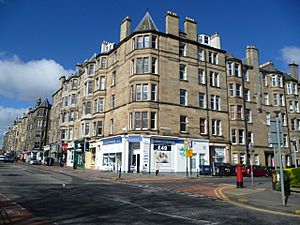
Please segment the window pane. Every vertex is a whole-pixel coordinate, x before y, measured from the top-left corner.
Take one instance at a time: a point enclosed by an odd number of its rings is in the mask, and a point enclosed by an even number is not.
[[[145,102],[148,98],[148,85],[146,84],[147,85],[143,85],[143,94],[142,98]]]
[[[180,129],[181,133],[182,131],[186,131],[186,116],[180,116]]]
[[[154,36],[153,34],[152,39],[152,48],[157,48],[157,36]]]
[[[152,101],[156,101],[156,86],[157,88],[156,84],[151,84],[151,99]]]
[[[144,58],[143,61],[143,73],[148,73],[149,71],[149,58]]]
[[[135,129],[140,129],[141,128],[140,119],[140,112],[135,112]]]
[[[143,129],[148,128],[148,113],[146,112],[142,112],[142,127]]]
[[[138,49],[143,48],[143,37],[142,36],[138,36],[137,41],[138,39],[137,43],[137,47]]]
[[[141,99],[141,88],[142,88],[140,84],[136,85],[136,101],[140,101]]]
[[[145,35],[147,36],[144,36],[144,48],[149,48],[149,35]]]
[[[186,90],[180,89],[180,105],[186,105]]]
[[[138,74],[142,74],[143,72],[143,58],[137,58],[136,63],[136,73]]]

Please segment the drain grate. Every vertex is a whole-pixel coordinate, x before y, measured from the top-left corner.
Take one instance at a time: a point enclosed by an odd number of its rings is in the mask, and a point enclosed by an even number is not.
[[[21,174],[2,174],[2,176],[24,176]]]

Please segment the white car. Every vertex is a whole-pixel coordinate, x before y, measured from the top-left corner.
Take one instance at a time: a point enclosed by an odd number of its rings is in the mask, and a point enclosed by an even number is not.
[[[5,156],[4,155],[0,155],[0,161],[4,161]]]

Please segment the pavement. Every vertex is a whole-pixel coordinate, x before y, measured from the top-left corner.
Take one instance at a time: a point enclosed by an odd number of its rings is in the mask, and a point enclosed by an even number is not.
[[[156,189],[169,191],[196,196],[205,196],[223,201],[246,208],[263,212],[279,215],[295,217],[300,217],[300,189],[293,189],[291,194],[289,197],[286,205],[282,204],[281,192],[272,190],[271,184],[267,183],[255,183],[253,189],[250,185],[243,188],[237,188],[232,184],[218,183],[213,181],[218,177],[201,176],[199,177],[193,176],[194,179],[188,178],[182,175],[170,174],[160,174],[156,177],[155,174],[129,173],[122,173],[120,178],[118,177],[116,172],[105,172],[92,169],[82,169],[82,168],[75,170],[69,167],[50,166],[40,165],[28,165],[29,171],[32,166],[40,169],[74,176],[85,177],[86,179],[97,180],[105,180],[115,182],[125,183],[129,185],[136,185],[144,188],[155,189],[157,183],[159,187]],[[0,203],[5,201],[5,197],[0,194]],[[45,224],[41,221],[35,221],[31,224]],[[27,215],[26,210],[23,214]],[[2,209],[5,208],[2,203]],[[11,208],[15,206],[7,206]]]
[[[271,185],[263,187],[257,186],[253,188],[251,187],[237,188],[234,186],[229,187],[219,188],[215,190],[218,197],[233,204],[250,209],[273,214],[280,215],[299,217],[300,218],[300,189],[293,189],[290,196],[288,197],[286,206],[282,201],[282,196],[280,191],[272,190]]]

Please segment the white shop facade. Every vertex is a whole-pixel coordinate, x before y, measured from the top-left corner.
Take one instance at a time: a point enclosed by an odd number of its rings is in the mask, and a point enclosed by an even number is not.
[[[192,172],[197,172],[200,165],[210,165],[210,151],[208,140],[194,139],[189,140],[189,142],[193,151],[193,156],[187,160],[183,153],[185,147],[184,143],[185,139],[183,138],[168,136],[150,136],[142,135],[136,136],[125,135],[119,136],[101,139],[96,145],[96,169],[103,171],[115,171],[121,169],[122,172],[131,173],[138,173],[142,172],[147,173],[154,173],[158,168],[161,173],[186,173],[186,167],[191,168]]]

